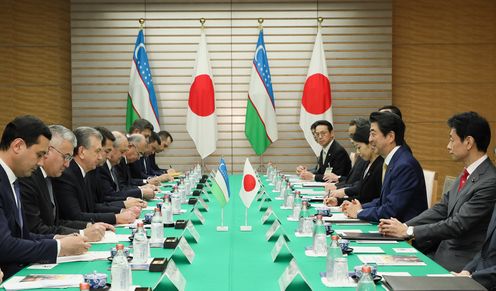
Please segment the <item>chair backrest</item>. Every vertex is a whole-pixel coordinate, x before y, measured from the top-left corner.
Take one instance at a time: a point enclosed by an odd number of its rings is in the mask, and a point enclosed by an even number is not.
[[[427,170],[423,170],[425,180],[427,199],[429,209],[430,208],[432,204],[432,198],[437,189],[436,176],[436,172],[434,171]]]
[[[452,188],[453,184],[455,181],[457,177],[451,176],[445,176],[445,178],[443,188],[443,194],[447,192]]]

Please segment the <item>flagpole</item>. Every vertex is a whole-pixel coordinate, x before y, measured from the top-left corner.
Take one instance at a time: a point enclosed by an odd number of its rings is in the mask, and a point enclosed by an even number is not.
[[[221,210],[221,225],[216,228],[218,232],[227,232],[228,230],[228,226],[224,226],[224,207],[222,207]]]
[[[140,18],[139,21],[140,26],[140,30],[143,30],[144,26],[145,20],[144,18]]]
[[[245,225],[240,226],[240,230],[244,232],[248,232],[252,231],[252,226],[249,226],[248,223],[248,207],[245,207]]]

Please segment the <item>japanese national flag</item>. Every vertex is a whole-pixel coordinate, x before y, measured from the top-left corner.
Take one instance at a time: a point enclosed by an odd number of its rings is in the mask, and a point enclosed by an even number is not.
[[[247,158],[245,162],[243,176],[242,184],[239,195],[246,208],[250,207],[254,199],[260,188],[260,185],[252,166],[248,158]]]

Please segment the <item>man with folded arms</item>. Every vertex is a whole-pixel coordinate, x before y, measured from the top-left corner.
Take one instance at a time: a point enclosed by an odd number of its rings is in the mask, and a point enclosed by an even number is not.
[[[19,178],[20,182],[22,202],[26,219],[25,222],[32,233],[45,234],[66,234],[79,233],[87,237],[89,241],[99,241],[104,235],[106,229],[113,230],[113,226],[103,223],[98,223],[92,224],[84,221],[70,220],[63,220],[59,218],[59,206],[54,196],[51,179],[55,177],[59,177],[68,166],[72,158],[74,148],[76,144],[76,138],[70,130],[61,125],[51,125],[49,128],[52,135],[48,149],[48,153],[44,156],[43,166],[36,169],[30,177]]]
[[[403,145],[404,140],[405,126],[403,122],[396,114],[388,112],[373,112],[370,116],[371,127],[369,141],[373,150],[384,158],[383,171],[383,181],[380,196],[372,201],[363,205],[357,200],[343,202],[342,209],[348,217],[377,222],[382,218],[396,217],[403,222],[408,220],[416,216],[427,209],[427,203],[425,182],[423,172],[421,166],[411,153]]]
[[[43,166],[44,158],[48,151],[49,142],[51,138],[51,132],[43,122],[32,116],[21,116],[6,124],[0,143],[0,267],[5,274],[5,278],[8,278],[28,264],[35,263],[56,263],[58,256],[77,255],[86,252],[90,246],[86,241],[85,237],[78,235],[43,235],[30,233],[25,222],[18,178],[30,176],[39,166]]]
[[[485,119],[475,112],[466,112],[455,115],[448,120],[449,131],[449,142],[447,146],[448,151],[454,161],[463,163],[464,169],[448,192],[444,194],[440,202],[416,217],[407,221],[403,224],[395,219],[382,219],[378,229],[385,234],[398,237],[415,239],[417,247],[431,257],[438,263],[449,270],[459,272],[477,254],[483,243],[496,199],[496,169],[486,154],[491,138],[490,124]]]
[[[346,176],[349,174],[351,167],[351,161],[347,152],[334,138],[334,133],[332,124],[325,120],[320,120],[313,123],[312,128],[315,124],[315,134],[317,138],[317,142],[323,147],[319,157],[316,169],[315,174],[307,170],[307,168],[301,165],[297,167],[297,171],[302,179],[322,182],[325,181],[324,176],[327,168],[332,168],[332,173],[336,174],[338,179],[342,176]]]
[[[88,178],[88,173],[94,170],[101,161],[102,157],[101,134],[93,128],[89,127],[79,127],[74,132],[77,139],[77,145],[74,151],[74,158],[68,167],[61,176],[52,180],[54,192],[59,205],[65,205],[60,209],[61,217],[65,219],[80,220],[91,222],[103,222],[111,224],[126,224],[134,222],[136,214],[131,211],[102,203],[97,203],[96,194],[92,192],[91,178]]]

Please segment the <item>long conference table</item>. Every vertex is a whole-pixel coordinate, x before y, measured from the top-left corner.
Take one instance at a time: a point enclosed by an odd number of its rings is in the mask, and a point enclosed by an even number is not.
[[[278,194],[272,192],[273,188],[263,176],[261,179],[271,200],[264,202],[265,206],[260,211],[259,206],[262,201],[255,200],[248,211],[248,225],[252,225],[252,232],[240,232],[240,226],[245,224],[245,208],[238,195],[241,184],[242,175],[230,175],[231,199],[224,209],[224,224],[230,228],[227,232],[218,232],[216,228],[220,225],[221,209],[212,195],[206,193],[209,209],[201,212],[205,219],[205,224],[201,224],[191,210],[193,205],[183,204],[182,208],[187,210],[184,214],[174,215],[174,219],[190,219],[201,237],[197,243],[183,229],[165,228],[165,237],[177,237],[185,235],[196,255],[191,265],[181,252],[171,249],[151,248],[151,257],[172,258],[186,280],[186,290],[279,290],[279,279],[293,258],[308,283],[309,288],[301,277],[297,276],[287,290],[354,290],[354,288],[331,288],[324,286],[319,273],[326,271],[326,257],[310,257],[305,255],[305,247],[312,245],[312,237],[295,237],[297,222],[286,220],[291,211],[280,208],[282,201],[274,199]],[[42,270],[25,268],[15,275],[22,276],[30,274],[86,274],[95,271],[108,274],[110,280],[110,263],[107,259],[87,262],[76,262],[62,263],[49,270]],[[407,272],[413,276],[424,276],[432,274],[445,275],[450,273],[422,253],[416,252],[406,255],[415,255],[424,262],[425,266],[378,266],[378,272]],[[157,286],[155,290],[174,290],[172,283],[166,278],[161,277],[161,273],[145,271],[132,271],[133,285],[148,287]],[[282,225],[279,234],[284,233],[290,239],[287,243],[290,251],[284,250],[274,262],[270,256],[278,236],[266,241],[265,234],[277,217]],[[413,248],[407,242],[372,244],[351,242],[349,246],[379,246],[386,254],[399,255],[392,248]],[[358,229],[364,232],[377,231],[377,225],[351,224],[336,224],[332,226],[334,230]],[[109,251],[116,244],[94,244],[89,251]],[[355,253],[347,257],[350,271],[357,265],[363,265]],[[265,223],[261,224],[261,219],[267,206],[273,207],[274,215]],[[130,228],[120,227],[115,230],[119,234],[131,234]],[[171,183],[165,183],[161,189],[165,191],[171,191]],[[155,205],[157,201],[150,201],[149,206]],[[130,245],[130,241],[122,243],[126,246]],[[384,290],[379,284],[377,290]],[[316,211],[311,209],[312,215]]]

